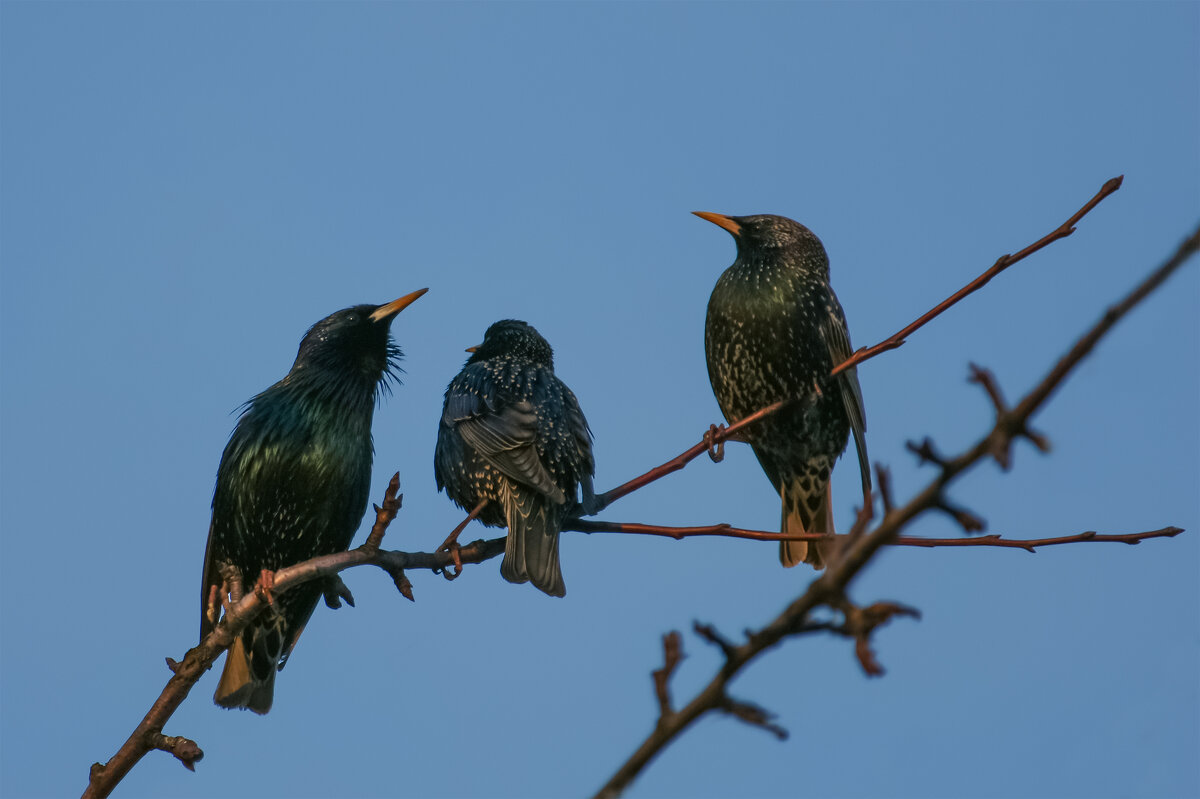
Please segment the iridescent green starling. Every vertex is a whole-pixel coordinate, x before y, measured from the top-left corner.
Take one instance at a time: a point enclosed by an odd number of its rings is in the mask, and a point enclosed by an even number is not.
[[[401,352],[392,342],[389,330],[393,317],[427,291],[423,289],[383,305],[361,305],[341,310],[316,323],[302,339],[294,365],[284,378],[248,402],[223,453],[218,472],[203,575],[201,639],[211,631],[215,620],[224,564],[235,566],[247,583],[300,561],[348,549],[368,503],[373,452],[371,424],[378,393],[394,375]],[[276,596],[266,614],[245,630],[231,646],[214,698],[217,704],[266,713],[272,705],[275,672],[283,666],[328,583],[312,581]]]
[[[594,466],[590,429],[573,392],[554,375],[552,347],[534,328],[522,321],[502,320],[487,329],[482,344],[468,349],[472,355],[447,388],[435,454],[435,475],[438,487],[464,510],[472,511],[486,501],[478,518],[484,525],[509,529],[500,574],[513,584],[529,581],[548,595],[562,597],[565,593],[558,552],[558,538],[563,520],[592,511]],[[582,505],[577,503],[576,489],[582,486]]]
[[[829,280],[829,263],[823,244],[809,229],[789,219],[774,215],[732,216],[696,211],[699,216],[729,231],[736,241],[737,259],[720,277],[709,300],[705,330],[706,358],[711,385],[725,418],[732,423],[780,400],[793,400],[786,407],[747,429],[744,434],[781,501],[783,534],[834,533],[829,479],[836,459],[842,454],[853,431],[865,495],[870,489],[870,473],[865,441],[865,419],[859,382],[853,367],[831,377],[832,369],[853,354],[845,317]],[[817,542],[781,542],[780,560],[787,567],[803,561],[820,570],[826,560]]]

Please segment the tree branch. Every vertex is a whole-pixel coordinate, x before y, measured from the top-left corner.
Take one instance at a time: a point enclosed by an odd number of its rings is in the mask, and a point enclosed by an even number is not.
[[[180,663],[167,659],[173,675],[141,722],[114,756],[105,764],[96,763],[91,767],[89,784],[83,795],[84,799],[99,799],[107,796],[141,758],[152,749],[170,751],[190,768],[204,755],[195,743],[186,739],[161,735],[163,727],[200,678],[241,632],[264,610],[265,604],[256,592],[249,592],[227,610],[221,622],[200,644],[189,651]],[[276,597],[301,584],[315,579],[334,576],[344,569],[364,565],[375,565],[389,572],[401,593],[411,599],[411,585],[404,576],[404,569],[444,569],[454,561],[450,553],[411,553],[379,550],[384,533],[401,506],[398,473],[392,479],[386,491],[383,506],[376,506],[376,521],[366,542],[358,548],[317,558],[277,571],[272,592]],[[458,554],[462,563],[479,563],[503,553],[504,538],[487,541],[477,541],[461,548]]]
[[[589,533],[615,533],[658,536],[681,540],[686,538],[714,536],[770,542],[787,541],[820,541],[829,540],[844,541],[848,536],[829,535],[818,533],[794,534],[739,528],[723,523],[704,526],[678,527],[619,522],[595,521],[575,519],[567,522],[562,530]],[[1178,535],[1184,529],[1172,526],[1150,531],[1116,534],[1102,534],[1092,531],[1062,536],[1033,539],[1009,539],[997,534],[967,538],[929,538],[917,536],[898,536],[886,544],[891,546],[938,547],[996,547],[1017,548],[1032,552],[1038,547],[1087,542],[1114,542],[1134,545],[1143,540]]]
[[[1075,225],[1100,202],[1119,189],[1123,181],[1123,175],[1107,181],[1098,192],[1073,215],[1054,231],[1021,250],[1015,255],[1004,255],[989,269],[938,305],[892,336],[873,346],[859,350],[832,370],[833,375],[891,349],[896,349],[905,343],[906,337],[970,294],[981,288],[1003,270],[1052,243],[1073,233]],[[724,441],[738,438],[738,433],[750,425],[777,411],[785,405],[787,401],[779,401],[758,411],[727,427],[712,425],[701,441],[674,458],[611,490],[598,495],[595,512],[599,512],[615,501],[665,476],[681,469],[706,451],[714,461],[722,460]],[[1035,434],[1026,434],[1032,440]]]
[[[664,667],[654,674],[661,716],[655,731],[600,792],[600,796],[616,796],[648,762],[699,716],[715,709],[785,738],[767,710],[727,695],[728,681],[752,659],[787,636],[822,630],[854,638],[858,657],[868,674],[883,673],[870,648],[869,633],[892,616],[916,613],[893,602],[856,609],[843,594],[847,584],[882,545],[1018,547],[1033,552],[1035,547],[1087,541],[1107,541],[1135,544],[1142,539],[1176,535],[1182,530],[1172,527],[1140,533],[1101,535],[1091,532],[1046,539],[1010,540],[993,535],[970,539],[934,539],[898,536],[898,531],[927,509],[939,509],[952,514],[967,528],[982,527],[982,520],[948,503],[942,490],[959,475],[989,454],[1007,469],[1012,441],[1024,436],[1044,451],[1046,439],[1030,429],[1027,422],[1071,370],[1120,318],[1152,291],[1200,247],[1200,229],[1187,240],[1173,258],[1106,314],[1020,403],[1009,409],[992,374],[973,366],[973,379],[986,390],[996,411],[995,428],[975,447],[950,460],[937,453],[929,440],[912,451],[939,467],[939,474],[922,493],[902,507],[893,507],[885,472],[878,474],[885,515],[879,526],[867,533],[872,511],[870,497],[849,535],[834,537],[842,549],[826,571],[773,622],[738,645],[723,638],[711,627],[697,626],[697,633],[724,651],[726,661],[719,675],[681,711],[671,710],[669,682],[683,656],[678,633],[664,637]],[[156,701],[121,749],[105,764],[94,763],[84,797],[106,797],[134,765],[152,748],[170,752],[190,769],[204,754],[190,738],[163,735],[162,727],[202,675],[265,607],[258,591],[241,596],[239,592],[226,601],[224,617],[212,632],[180,662],[167,659],[173,675]],[[386,570],[402,595],[414,599],[405,569],[426,569],[447,574],[448,567],[482,562],[504,553],[504,536],[432,553],[380,550],[384,533],[400,508],[398,474],[392,478],[368,539],[357,549],[316,558],[276,572],[272,593],[278,595],[304,582],[324,578],[331,584],[325,599],[331,607],[353,598],[337,576],[343,569],[370,564]],[[1005,268],[1074,231],[1075,223],[1121,185],[1121,178],[1114,178],[1061,227],[1012,256],[1003,256],[992,268],[891,338],[856,353],[833,370],[834,374],[902,344],[907,336],[983,285]],[[724,442],[739,439],[744,429],[784,406],[788,401],[779,401],[727,427],[712,425],[701,441],[673,459],[597,497],[598,510],[665,475],[681,469],[705,451],[715,461],[722,459]],[[820,535],[793,536],[715,525],[704,527],[671,527],[572,520],[564,530],[664,535],[676,538],[713,535],[776,541],[821,539]],[[843,623],[807,623],[808,612],[824,603],[844,614]]]
[[[1081,336],[1052,369],[1013,409],[1000,413],[994,427],[970,449],[940,464],[939,474],[910,502],[887,513],[872,531],[851,541],[797,599],[763,629],[750,632],[739,646],[724,642],[725,662],[714,677],[685,707],[661,720],[633,754],[595,795],[607,799],[619,796],[656,755],[701,716],[723,708],[726,686],[749,663],[785,638],[814,629],[806,626],[810,612],[824,604],[840,610],[849,604],[844,589],[881,547],[896,540],[901,530],[922,513],[939,506],[946,486],[995,450],[998,443],[1006,445],[1022,433],[1030,419],[1078,363],[1118,321],[1200,249],[1200,228],[1195,231],[1161,267],[1154,271]],[[855,648],[865,669],[869,662],[878,668],[865,637],[859,637]],[[1082,212],[1100,200],[1095,198]],[[864,659],[864,645],[870,657]]]
[[[871,347],[859,349],[848,359],[833,370],[833,375],[855,366],[883,352],[898,348],[904,344],[908,336],[972,293],[983,287],[994,277],[1012,265],[1054,242],[1070,235],[1075,231],[1075,225],[1098,204],[1121,187],[1123,176],[1118,176],[1107,181],[1096,194],[1065,222],[1052,232],[1013,255],[1004,254],[984,273],[926,313],[887,339]]]

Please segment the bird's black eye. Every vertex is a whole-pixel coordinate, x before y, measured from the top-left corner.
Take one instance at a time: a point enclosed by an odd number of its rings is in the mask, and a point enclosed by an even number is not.
[[[351,314],[346,317],[347,323],[351,324],[355,324],[359,321],[358,314]]]

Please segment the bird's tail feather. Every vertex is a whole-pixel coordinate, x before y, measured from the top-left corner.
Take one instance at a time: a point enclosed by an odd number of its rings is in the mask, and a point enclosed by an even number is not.
[[[229,708],[246,708],[260,714],[266,714],[272,706],[275,677],[283,646],[283,617],[277,613],[271,613],[269,618],[255,625],[237,637],[228,651],[224,667],[214,697],[215,704]]]
[[[504,558],[501,565],[501,577],[512,583],[532,582],[538,589],[551,596],[561,597],[566,594],[559,561],[557,515],[541,496],[522,495],[512,490],[503,499],[508,529]]]
[[[782,511],[781,531],[786,535],[813,533],[830,534],[835,532],[832,514],[831,482],[827,482],[824,488],[817,496],[819,500],[808,514],[809,507],[805,504],[808,498],[801,493],[793,501],[789,501],[787,487],[781,489]],[[793,567],[802,562],[810,564],[816,570],[822,570],[827,562],[827,543],[814,541],[782,541],[780,547],[780,560],[784,567]]]

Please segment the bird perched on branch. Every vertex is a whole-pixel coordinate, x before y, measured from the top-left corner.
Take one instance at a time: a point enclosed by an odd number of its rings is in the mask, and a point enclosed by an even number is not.
[[[383,305],[360,305],[339,311],[314,324],[302,340],[290,373],[248,402],[224,451],[219,465],[203,574],[201,640],[214,628],[221,605],[220,594],[228,589],[227,566],[234,566],[244,580],[256,580],[271,603],[265,614],[243,631],[230,647],[214,699],[220,706],[247,708],[261,714],[271,708],[276,671],[283,666],[324,590],[328,605],[338,607],[337,595],[354,604],[341,579],[306,582],[275,598],[269,593],[274,571],[311,558],[346,550],[367,507],[373,452],[371,424],[378,393],[395,375],[401,353],[390,338],[390,324],[396,315],[428,290],[422,289]]]
[[[830,284],[828,259],[822,243],[809,229],[789,219],[776,215],[730,216],[707,212],[694,213],[728,231],[736,241],[737,259],[719,278],[708,303],[705,331],[706,360],[712,388],[725,418],[732,423],[780,400],[791,400],[787,406],[742,431],[781,500],[783,534],[834,533],[830,479],[835,460],[842,454],[852,431],[856,443],[864,496],[870,492],[871,478],[865,440],[865,418],[860,387],[854,367],[831,377],[831,370],[853,354],[843,310]],[[780,558],[785,567],[804,561],[819,569],[825,565],[825,554],[818,542],[781,542]]]
[[[557,552],[561,523],[572,516],[592,513],[594,464],[589,427],[573,392],[554,375],[552,348],[533,327],[522,321],[502,320],[489,327],[481,344],[467,349],[472,355],[447,388],[435,454],[436,483],[457,505],[474,514],[484,525],[509,529],[500,575],[513,584],[529,581],[548,595],[561,597],[566,593]],[[576,501],[576,489],[582,486],[582,506]]]

